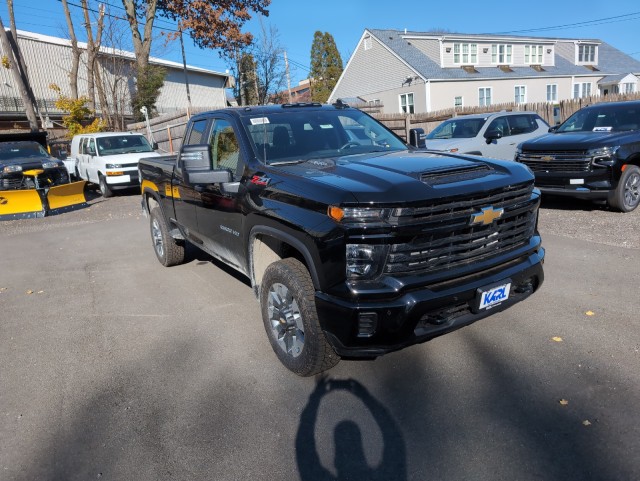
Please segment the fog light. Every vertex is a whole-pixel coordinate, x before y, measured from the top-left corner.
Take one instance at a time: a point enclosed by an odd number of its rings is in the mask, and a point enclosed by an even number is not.
[[[370,313],[358,313],[358,332],[357,337],[366,338],[373,336],[376,330],[377,326],[377,313],[374,312]]]

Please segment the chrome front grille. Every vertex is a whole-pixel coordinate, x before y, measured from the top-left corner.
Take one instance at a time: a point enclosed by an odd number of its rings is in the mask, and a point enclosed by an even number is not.
[[[526,165],[534,172],[582,172],[589,171],[592,159],[588,156],[586,151],[554,151],[548,152],[528,151],[524,151],[517,156],[517,161]]]
[[[527,183],[466,198],[452,199],[448,202],[435,204],[427,207],[395,209],[394,213],[399,224],[409,226],[419,226],[419,229],[404,242],[391,245],[385,268],[387,274],[408,274],[431,273],[446,269],[456,268],[492,258],[527,244],[530,238],[534,234],[539,197],[533,195],[533,183]],[[491,205],[495,210],[504,209],[502,217],[487,225],[471,224],[472,215]]]

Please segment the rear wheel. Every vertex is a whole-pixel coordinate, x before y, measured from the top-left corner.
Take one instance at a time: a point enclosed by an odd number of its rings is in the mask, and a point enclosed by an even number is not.
[[[318,321],[314,295],[315,290],[307,269],[299,260],[288,258],[272,264],[266,269],[260,289],[260,299],[262,315],[265,328],[274,352],[285,367],[300,376],[311,376],[331,368],[341,360],[328,343]]]
[[[113,196],[113,192],[106,181],[106,178],[100,174],[99,179],[99,188],[101,193],[103,197],[108,198]]]
[[[637,208],[640,202],[640,167],[632,165],[628,165],[623,172],[616,188],[610,195],[608,202],[611,207],[622,212],[629,212]]]
[[[183,263],[185,255],[184,244],[180,243],[170,236],[168,228],[162,212],[159,207],[154,207],[150,214],[150,228],[153,247],[156,255],[160,263],[167,267]]]

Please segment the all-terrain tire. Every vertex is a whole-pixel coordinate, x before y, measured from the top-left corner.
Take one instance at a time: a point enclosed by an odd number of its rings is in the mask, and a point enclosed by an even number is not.
[[[608,201],[609,206],[621,212],[630,212],[637,208],[640,203],[640,167],[633,165],[627,165],[621,176],[616,189],[610,193]]]
[[[170,236],[166,221],[160,207],[155,207],[151,210],[150,217],[150,227],[152,243],[156,256],[161,264],[167,267],[180,264],[184,262],[185,254],[184,244]]]
[[[308,271],[301,262],[293,258],[286,258],[269,265],[264,274],[260,289],[260,302],[264,326],[273,349],[279,359],[285,367],[300,376],[311,376],[331,368],[340,362],[340,358],[327,341],[325,335],[320,326],[315,304],[315,290]]]

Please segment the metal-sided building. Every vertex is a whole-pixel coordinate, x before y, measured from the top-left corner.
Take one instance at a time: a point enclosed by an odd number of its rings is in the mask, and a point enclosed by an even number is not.
[[[69,74],[72,63],[72,49],[70,40],[18,30],[18,43],[27,67],[30,83],[40,111],[43,116],[57,117],[61,113],[54,105],[58,95],[50,86],[56,84],[64,95],[70,96]],[[156,104],[158,113],[166,113],[187,109],[187,98],[186,77],[188,81],[192,108],[199,110],[226,106],[225,88],[229,86],[232,78],[228,73],[222,73],[191,66],[187,66],[187,78],[182,64],[158,58],[150,57],[150,63],[164,68],[166,72],[165,81]],[[127,115],[132,115],[130,102],[135,86],[134,53],[117,49],[102,47],[98,57],[99,69],[102,82],[106,87],[106,98],[112,109]],[[25,114],[18,88],[9,69],[0,68],[0,115],[6,118]],[[86,43],[78,42],[82,54],[78,77],[78,90],[80,95],[87,95]],[[96,109],[99,114],[102,109],[96,94]]]

